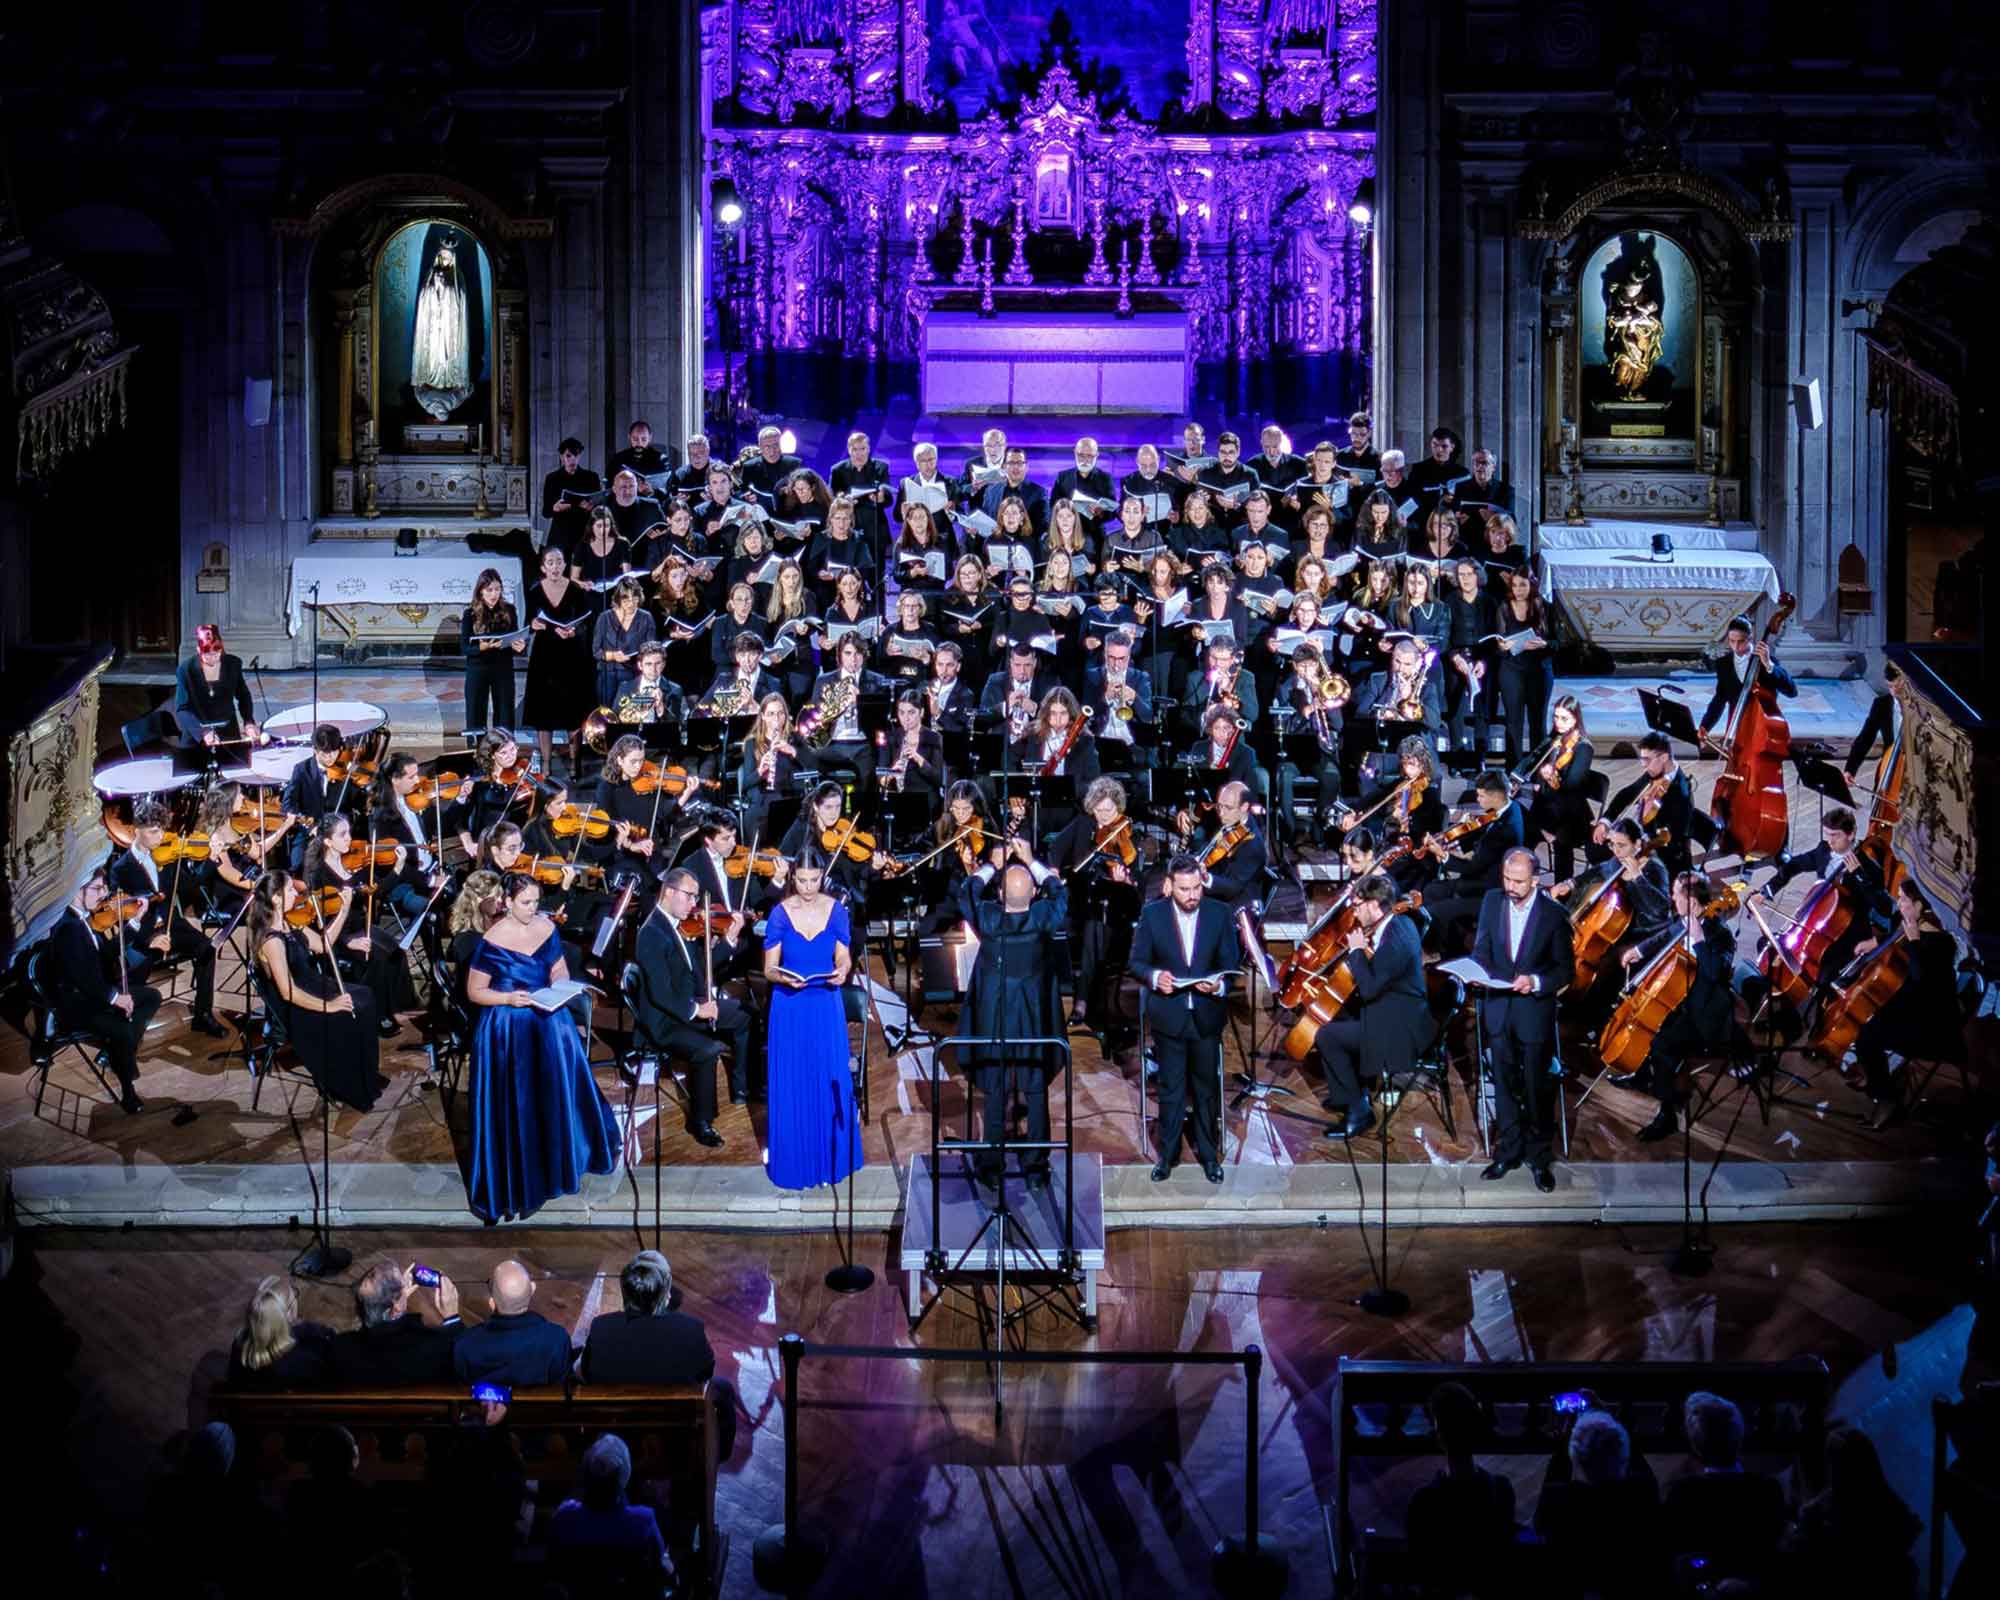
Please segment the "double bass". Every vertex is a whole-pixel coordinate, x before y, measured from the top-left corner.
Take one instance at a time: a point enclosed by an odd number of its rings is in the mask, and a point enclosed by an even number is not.
[[[1311,1055],[1319,1029],[1340,1015],[1354,991],[1356,981],[1352,967],[1344,960],[1337,960],[1328,971],[1300,979],[1297,984],[1299,1017],[1289,1030],[1283,1044],[1284,1051],[1294,1060],[1303,1062]],[[1377,930],[1391,917],[1416,911],[1423,903],[1422,893],[1414,893],[1408,897],[1397,901],[1377,926]],[[1368,941],[1371,952],[1375,941],[1372,935]]]
[[[1900,796],[1905,766],[1902,747],[1900,741],[1886,750],[1877,770],[1874,802],[1865,834],[1856,849],[1873,859],[1882,872],[1885,891],[1892,895],[1905,875],[1905,869],[1893,850],[1893,834],[1900,817]]]
[[[1606,1076],[1617,1082],[1635,1075],[1644,1065],[1661,1025],[1686,999],[1692,987],[1697,964],[1686,927],[1642,968],[1620,1001],[1602,1032],[1599,1048]],[[1702,921],[1736,912],[1748,885],[1739,882],[1725,885],[1699,914]]]
[[[1775,688],[1763,679],[1753,653],[1723,768],[1711,793],[1710,814],[1727,843],[1744,859],[1774,855],[1790,837],[1783,763],[1790,752],[1790,729],[1779,707]],[[1773,642],[1798,604],[1794,596],[1782,592],[1761,635],[1765,644]]]

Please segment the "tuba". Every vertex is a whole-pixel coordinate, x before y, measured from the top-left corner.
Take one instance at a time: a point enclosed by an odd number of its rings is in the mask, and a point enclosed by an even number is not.
[[[796,730],[808,745],[816,749],[824,747],[831,742],[837,724],[852,708],[858,696],[858,685],[843,677],[836,677],[821,693],[815,703],[798,718]]]
[[[762,454],[759,447],[754,443],[743,448],[728,469],[735,489],[740,492],[744,486],[744,473],[746,468]]]

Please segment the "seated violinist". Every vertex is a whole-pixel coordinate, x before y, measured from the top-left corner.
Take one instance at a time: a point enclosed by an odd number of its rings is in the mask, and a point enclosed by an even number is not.
[[[258,833],[260,813],[244,808],[243,794],[235,785],[221,785],[204,796],[197,822],[197,832],[209,835],[208,859],[189,862],[185,869],[215,912],[232,915],[243,907],[264,867],[264,857],[273,850],[281,857],[287,854],[281,835],[287,828],[283,823],[266,838]]]
[[[455,837],[467,858],[477,854],[477,840],[489,826],[507,816],[517,800],[525,801],[534,791],[521,783],[527,772],[514,735],[496,727],[482,734],[474,750],[474,772],[442,814],[445,835]]]
[[[124,958],[132,981],[138,983],[170,959],[184,960],[193,971],[195,985],[190,1020],[192,1029],[212,1037],[226,1037],[226,1030],[213,1014],[215,952],[210,941],[177,903],[182,880],[174,871],[182,859],[167,839],[168,809],[158,801],[143,801],[133,809],[134,837],[132,845],[113,859],[109,869],[111,886],[116,893],[141,897],[149,902],[145,913],[124,927]]]
[[[680,864],[695,876],[697,902],[731,910],[760,913],[782,896],[788,880],[788,860],[774,851],[760,848],[758,854],[769,859],[769,869],[744,870],[750,854],[746,848],[740,852],[743,858],[732,866],[731,858],[739,854],[740,837],[733,813],[718,808],[708,810],[698,830],[696,847],[683,858]],[[757,954],[746,947],[744,955]]]
[[[1082,811],[1056,836],[1049,850],[1049,865],[1069,886],[1070,944],[1076,960],[1077,1021],[1109,1046],[1128,1032],[1114,1004],[1115,980],[1127,961],[1139,910],[1136,824],[1126,811],[1126,791],[1115,778],[1099,777],[1083,791]]]
[[[565,961],[569,970],[601,978],[591,958],[584,953],[594,933],[596,920],[610,901],[601,890],[602,869],[572,864],[565,853],[530,851],[523,828],[504,819],[491,825],[481,837],[474,870],[490,873],[502,881],[514,874],[531,874],[542,889],[540,905],[560,932]],[[591,1017],[591,997],[578,995],[569,1009],[587,1031]]]
[[[678,797],[668,798],[655,773],[643,777],[648,766],[643,739],[630,733],[612,743],[599,782],[593,805],[610,817],[616,848],[613,870],[620,874],[635,874],[650,881],[656,879],[668,864],[663,843],[664,830],[677,813],[680,803],[695,791],[689,785]]]
[[[1728,1043],[1734,1015],[1734,996],[1731,986],[1736,939],[1726,917],[1701,915],[1714,897],[1714,887],[1704,873],[1683,872],[1672,885],[1672,918],[1649,938],[1626,949],[1620,959],[1627,972],[1642,971],[1670,945],[1680,941],[1695,957],[1694,975],[1686,999],[1665,1018],[1655,1036],[1646,1062],[1659,1103],[1658,1113],[1636,1136],[1643,1142],[1657,1142],[1678,1130],[1679,1078],[1689,1055],[1721,1049]]]
[[[1240,909],[1261,898],[1269,857],[1266,843],[1252,816],[1252,790],[1246,782],[1230,781],[1218,790],[1215,802],[1217,825],[1213,835],[1192,852],[1201,869],[1205,899],[1217,903],[1232,916]],[[1171,891],[1171,877],[1162,879],[1160,891],[1163,895]]]
[[[1415,847],[1426,842],[1432,834],[1442,831],[1445,821],[1442,775],[1435,751],[1420,735],[1407,735],[1398,746],[1398,778],[1363,795],[1357,808],[1341,813],[1337,825],[1348,834],[1370,820],[1383,841],[1407,848],[1390,870],[1404,894],[1433,874],[1435,867],[1429,857],[1415,854]]]
[[[48,967],[46,978],[61,1028],[84,1031],[103,1044],[106,1062],[120,1080],[120,1106],[130,1116],[145,1109],[136,1091],[138,1055],[148,1025],[162,998],[157,990],[122,977],[117,970],[115,938],[104,940],[90,922],[93,914],[115,917],[118,910],[103,911],[110,893],[105,866],[91,871],[47,937]]]
[[[376,805],[370,822],[371,844],[402,844],[405,848],[392,869],[386,873],[377,865],[375,881],[385,890],[387,904],[407,920],[424,914],[434,892],[442,885],[444,878],[436,829],[436,793],[425,799],[428,783],[415,756],[405,752],[393,752],[382,761],[375,789]]]
[[[1555,702],[1551,716],[1553,737],[1541,765],[1532,776],[1535,787],[1528,815],[1528,834],[1531,847],[1547,842],[1550,846],[1552,870],[1558,879],[1568,879],[1574,871],[1574,852],[1590,836],[1592,820],[1584,788],[1593,766],[1594,748],[1584,727],[1581,704],[1574,696],[1564,695]]]
[[[794,863],[808,847],[824,851],[829,859],[822,883],[827,893],[848,906],[856,944],[854,960],[865,968],[865,950],[860,947],[866,931],[866,919],[861,915],[877,876],[891,865],[891,858],[875,846],[874,835],[858,829],[859,817],[845,817],[845,791],[839,782],[822,781],[810,793],[801,814],[780,843],[780,853]],[[842,990],[843,1007],[849,1021],[860,1021],[863,1011],[861,986],[844,983]],[[893,977],[893,947],[885,944],[882,955]]]
[[[315,913],[311,925],[330,941],[339,958],[343,973],[354,973],[376,998],[380,1036],[393,1037],[400,1029],[396,1013],[415,1006],[406,957],[391,929],[373,925],[384,903],[378,887],[395,882],[394,860],[404,852],[404,846],[385,845],[393,864],[370,871],[366,841],[356,848],[350,819],[340,812],[328,815],[306,853],[302,877],[308,896],[302,903]],[[331,891],[331,910],[321,900],[325,891]]]
[[[1507,774],[1489,769],[1481,773],[1474,786],[1481,812],[1456,825],[1473,834],[1469,850],[1449,840],[1450,828],[1427,839],[1421,850],[1444,865],[1435,896],[1427,895],[1425,905],[1440,947],[1456,954],[1457,924],[1477,918],[1488,892],[1501,887],[1502,868],[1509,852],[1524,847],[1525,817],[1520,805],[1512,799]]]
[[[312,735],[310,753],[297,762],[281,793],[284,813],[301,818],[288,843],[289,863],[296,868],[304,859],[308,835],[318,827],[324,814],[339,800],[357,797],[360,791],[350,782],[344,795],[340,784],[329,781],[328,774],[343,754],[344,742],[339,728],[327,722],[316,726]]]

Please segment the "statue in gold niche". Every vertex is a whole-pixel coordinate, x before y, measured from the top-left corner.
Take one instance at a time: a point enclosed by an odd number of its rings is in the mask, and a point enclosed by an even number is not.
[[[1663,286],[1654,237],[1633,233],[1622,236],[1620,254],[1603,271],[1603,293],[1605,305],[1604,350],[1614,388],[1628,400],[1640,397],[1664,352]]]

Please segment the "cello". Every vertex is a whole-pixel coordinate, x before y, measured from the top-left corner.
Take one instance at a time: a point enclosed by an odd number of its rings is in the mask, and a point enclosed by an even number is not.
[[[1837,1064],[1854,1044],[1861,1030],[1901,988],[1909,973],[1908,941],[1901,927],[1874,949],[1853,959],[1834,980],[1834,990],[1824,1001],[1805,1042],[1805,1049]]]
[[[1630,930],[1634,910],[1626,890],[1623,863],[1571,914],[1574,966],[1571,992],[1578,994],[1588,993],[1615,950]],[[1671,835],[1662,828],[1636,847],[1635,862],[1643,863],[1656,848],[1669,842]],[[1557,887],[1556,899],[1568,893],[1569,883]]]
[[[1353,904],[1355,889],[1364,878],[1386,873],[1390,867],[1412,853],[1412,845],[1406,839],[1380,854],[1366,871],[1357,874],[1321,915],[1278,968],[1278,1004],[1295,1009],[1305,1001],[1303,983],[1325,971],[1344,953],[1346,937],[1353,926]]]
[[[1770,983],[1770,991],[1801,1012],[1821,978],[1826,955],[1867,912],[1859,894],[1847,880],[1850,868],[1844,863],[1812,887],[1784,931],[1773,935],[1761,916],[1756,919],[1767,938],[1758,958],[1758,972]]]
[[[1743,858],[1774,855],[1790,838],[1783,764],[1790,751],[1790,727],[1778,707],[1776,689],[1763,679],[1753,653],[1742,693],[1742,708],[1735,721],[1724,764],[1711,793],[1710,814],[1725,841]],[[1782,593],[1763,630],[1762,643],[1773,642],[1798,603],[1792,594]]]
[[[1298,980],[1296,987],[1301,996],[1298,1007],[1301,1013],[1286,1035],[1282,1048],[1294,1060],[1303,1062],[1311,1055],[1319,1029],[1339,1016],[1354,991],[1356,981],[1352,967],[1345,960],[1337,960],[1328,971]],[[1377,930],[1391,917],[1410,913],[1422,905],[1422,893],[1415,893],[1397,901],[1376,926]],[[1371,935],[1367,943],[1373,951],[1375,940]]]
[[[1900,741],[1885,753],[1878,767],[1874,801],[1866,831],[1856,849],[1874,859],[1882,873],[1885,891],[1893,895],[1906,870],[1893,851],[1893,834],[1900,817],[1900,795],[1904,772],[1903,750]]]
[[[1696,958],[1684,925],[1678,935],[1645,965],[1624,994],[1602,1032],[1599,1048],[1606,1076],[1617,1082],[1633,1076],[1644,1066],[1657,1033],[1666,1020],[1689,996],[1696,970]],[[1724,885],[1699,915],[1702,921],[1736,912],[1748,885],[1739,882]]]

